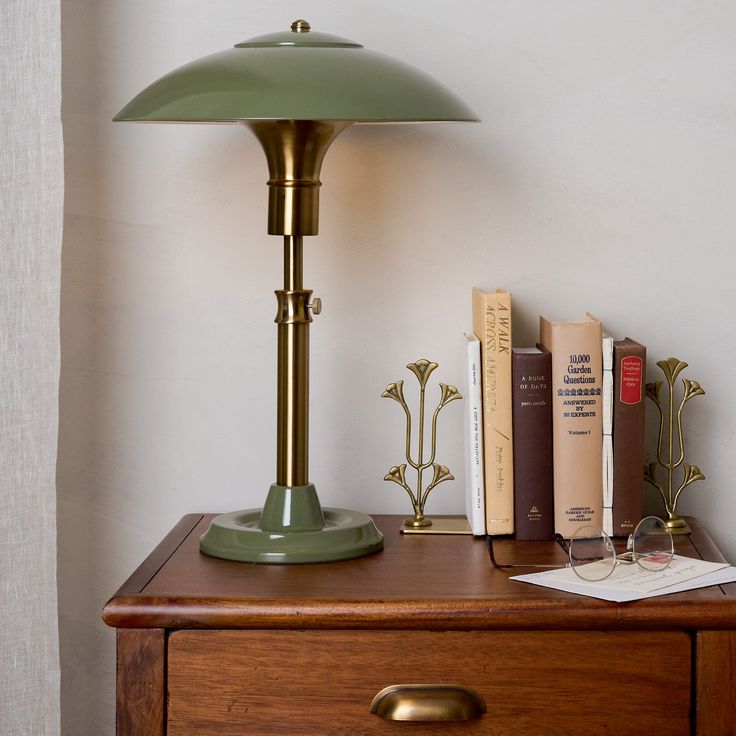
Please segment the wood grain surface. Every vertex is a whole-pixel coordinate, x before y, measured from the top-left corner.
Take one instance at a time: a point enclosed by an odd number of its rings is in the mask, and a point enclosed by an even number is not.
[[[228,562],[201,555],[198,543],[212,516],[190,515],[180,522],[105,606],[104,620],[118,629],[117,736],[197,736],[283,733],[362,736],[403,733],[514,736],[666,733],[670,735],[736,736],[736,585],[719,586],[625,604],[616,604],[510,581],[510,572],[492,568],[484,541],[465,537],[402,536],[398,533],[399,517],[375,517],[386,536],[385,551],[357,560],[319,565],[274,566]],[[467,685],[485,697],[490,712],[477,722],[434,726],[385,722],[367,711],[374,694],[388,685],[416,682]],[[563,553],[551,542],[522,542],[500,537],[494,544],[499,562],[564,562]],[[718,561],[723,558],[703,528],[691,518],[692,535],[676,539],[679,553]]]
[[[736,610],[736,586],[713,587],[620,605],[508,580],[512,573],[492,568],[484,541],[470,537],[399,535],[400,517],[375,517],[385,536],[385,550],[365,558],[335,563],[282,566],[231,562],[207,557],[199,552],[199,536],[206,530],[212,516],[191,516],[156,552],[106,605],[103,617],[111,626],[141,628],[277,628],[512,629],[535,628],[562,629],[680,629],[698,621],[702,629],[732,629]],[[500,538],[495,543],[497,558],[504,562],[564,560],[564,553],[552,542],[521,542]],[[696,520],[690,520],[694,534],[677,540],[679,553],[719,560],[721,555]]]
[[[679,736],[690,734],[690,638],[686,633],[596,632],[537,632],[249,631],[178,631],[171,635],[169,655],[169,736],[262,736],[277,734],[364,736],[383,734],[487,734],[495,736],[589,736],[609,733],[622,736],[658,733]],[[485,699],[489,712],[476,722],[421,724],[387,722],[368,712],[371,700],[383,687],[411,682],[470,686]]]
[[[117,635],[116,716],[116,736],[165,736],[166,636],[164,631],[159,629],[118,629]]]
[[[697,634],[696,700],[697,704],[696,719],[696,736],[736,736],[736,633],[723,631],[702,631]]]

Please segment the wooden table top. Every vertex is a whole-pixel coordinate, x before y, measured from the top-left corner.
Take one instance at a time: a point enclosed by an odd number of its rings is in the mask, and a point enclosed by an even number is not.
[[[301,565],[268,565],[227,561],[201,555],[198,544],[213,515],[191,514],[183,518],[104,607],[103,618],[109,626],[140,628],[293,628],[484,629],[736,629],[736,583],[618,604],[509,580],[510,576],[524,571],[500,571],[491,565],[485,540],[468,536],[403,535],[398,532],[402,516],[374,516],[375,522],[386,538],[384,551],[351,561]],[[495,538],[494,545],[498,562],[565,560],[563,552],[552,542],[516,542],[512,539]],[[715,561],[724,559],[706,532],[695,519],[688,519],[693,534],[677,538],[677,553]]]

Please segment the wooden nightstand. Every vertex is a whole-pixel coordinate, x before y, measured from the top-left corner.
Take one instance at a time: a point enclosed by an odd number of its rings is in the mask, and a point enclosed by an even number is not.
[[[232,736],[272,734],[363,736],[371,734],[482,734],[502,736],[667,734],[671,736],[723,736],[736,734],[736,583],[620,605],[509,581],[509,575],[490,566],[485,541],[464,537],[399,536],[400,517],[374,517],[386,538],[385,551],[361,559],[336,563],[296,566],[267,566],[218,560],[199,554],[198,541],[212,516],[186,515],[105,606],[104,621],[117,628],[117,736]],[[373,697],[386,686],[417,683],[468,686],[486,701],[488,713],[473,721],[412,724],[388,721],[368,712]],[[689,520],[694,534],[678,540],[679,553],[715,560],[723,558],[697,521]],[[552,554],[553,543],[498,541],[499,556],[523,555],[538,562]]]

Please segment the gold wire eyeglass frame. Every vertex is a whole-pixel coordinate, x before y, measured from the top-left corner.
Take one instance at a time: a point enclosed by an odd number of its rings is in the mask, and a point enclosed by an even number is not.
[[[610,576],[619,564],[631,565],[638,564],[643,571],[656,573],[668,567],[674,555],[674,546],[672,536],[665,524],[659,517],[648,516],[641,520],[633,533],[629,535],[625,542],[627,551],[622,553],[617,553],[615,541],[601,529],[599,531],[603,546],[612,554],[612,562],[608,574],[603,577],[592,579],[581,574],[578,568],[583,565],[599,561],[600,557],[579,557],[575,555],[573,545],[568,543],[562,535],[555,533],[551,540],[563,550],[568,558],[568,562],[562,564],[558,563],[511,563],[507,564],[499,563],[496,558],[493,545],[493,535],[486,536],[489,558],[493,567],[501,570],[534,569],[560,569],[571,568],[580,578],[589,582],[598,582]],[[640,562],[648,558],[651,554],[636,552],[634,540],[640,525],[649,520],[655,520],[660,522],[663,536],[669,536],[670,548],[669,559],[657,569],[648,568]],[[571,540],[575,539],[575,533]]]

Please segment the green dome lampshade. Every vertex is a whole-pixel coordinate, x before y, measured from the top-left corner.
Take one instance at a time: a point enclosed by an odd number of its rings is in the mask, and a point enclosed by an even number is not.
[[[284,237],[284,287],[276,292],[278,337],[276,482],[270,486],[263,508],[223,514],[213,519],[200,541],[200,550],[207,555],[238,561],[287,564],[335,561],[363,556],[383,549],[383,537],[367,514],[343,509],[322,508],[308,472],[309,396],[309,330],[313,314],[319,314],[320,303],[303,284],[303,237],[318,234],[320,171],[326,150],[340,133],[354,123],[454,121],[478,121],[477,116],[450,91],[422,72],[388,57],[365,50],[361,45],[332,35],[311,32],[308,22],[300,20],[293,23],[291,31],[261,36],[180,67],[147,87],[119,112],[114,121],[186,123],[241,123],[255,135],[265,152],[269,168],[268,233]]]
[[[477,116],[452,92],[421,71],[385,55],[369,51],[359,44],[330,34],[311,31],[305,22],[297,21],[290,31],[260,36],[238,44],[233,48],[206,56],[172,71],[147,87],[117,114],[115,121],[235,123],[244,120],[322,120],[363,122],[478,121]]]

